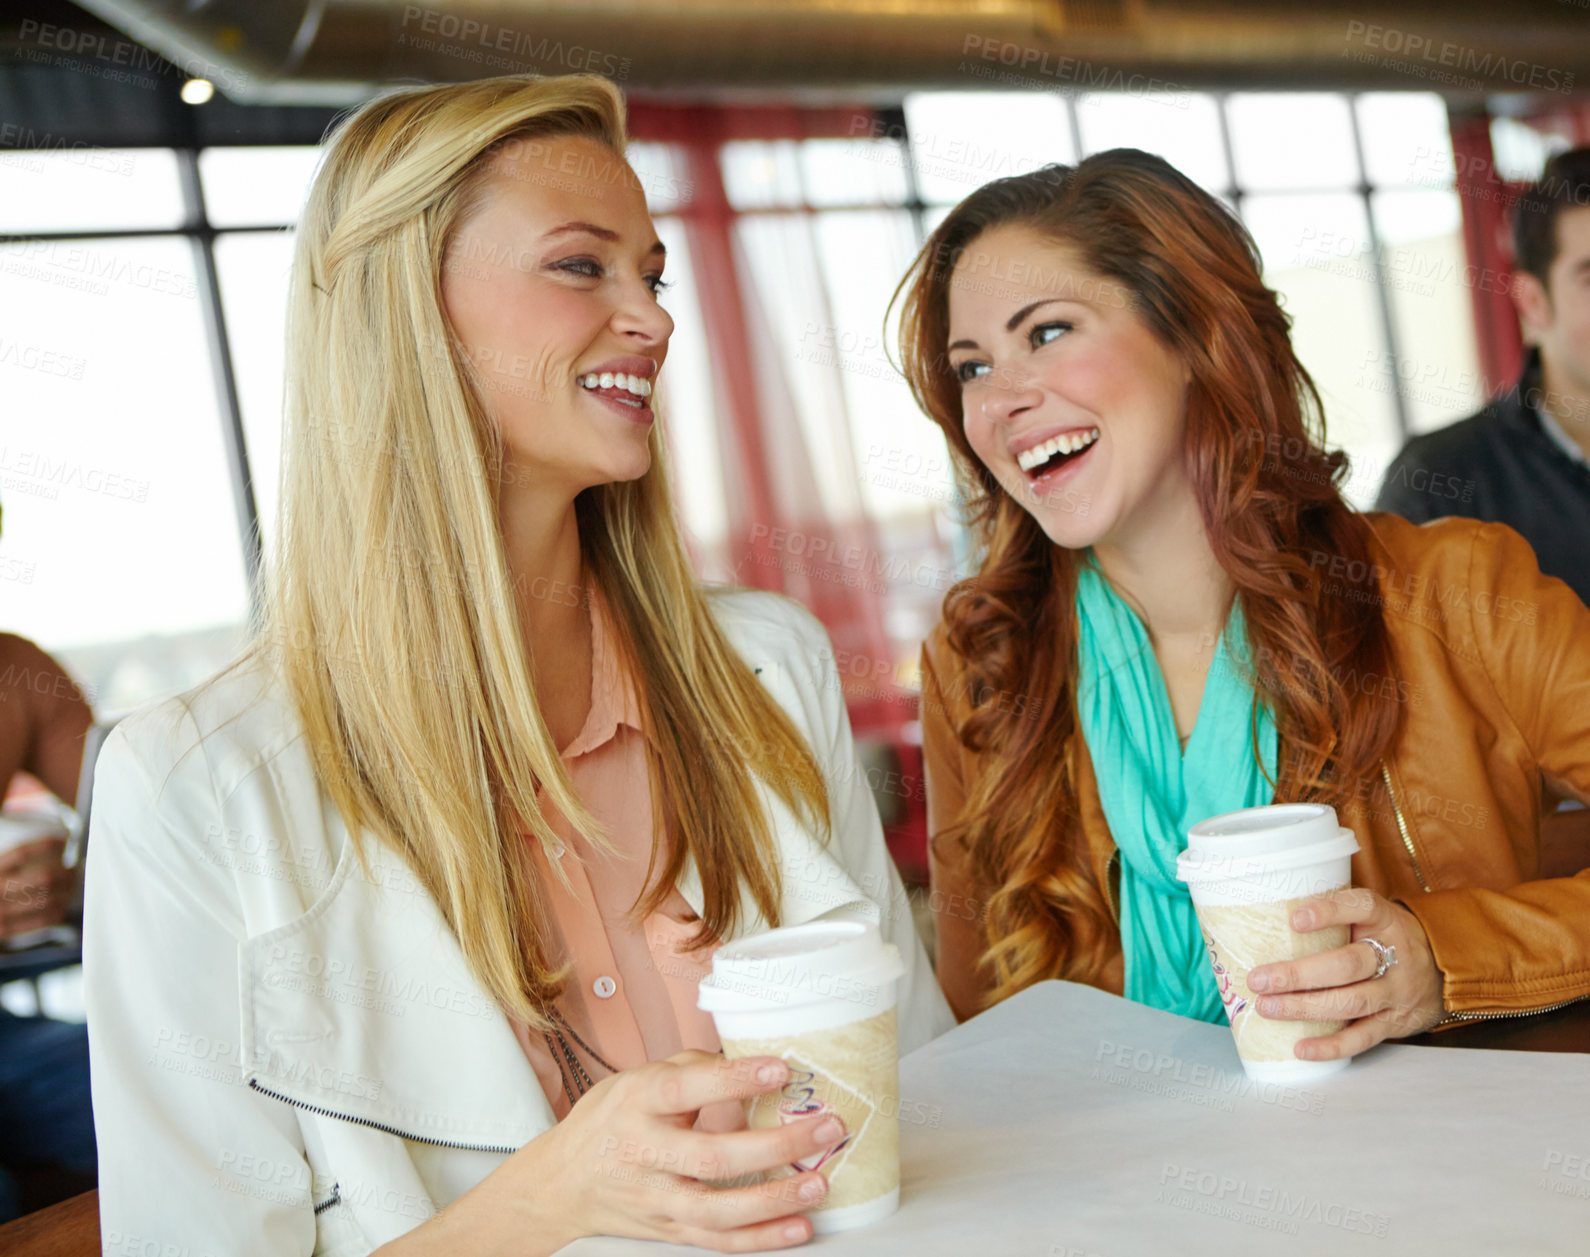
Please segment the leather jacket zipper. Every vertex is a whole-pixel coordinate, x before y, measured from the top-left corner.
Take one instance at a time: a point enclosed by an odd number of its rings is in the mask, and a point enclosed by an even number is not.
[[[1385,783],[1399,833],[1410,858],[1418,882],[1424,892],[1429,894],[1431,889],[1421,869],[1410,832],[1397,800],[1388,765],[1383,759],[1381,767],[1383,779]]]
[[[371,1128],[418,1143],[458,1150],[509,1155],[516,1152],[518,1148],[457,1143],[413,1134],[361,1117],[337,1112],[300,1101],[262,1086],[252,1078],[247,1081],[250,1088],[262,1094],[318,1116],[334,1118]]]
[[[1558,1003],[1534,1009],[1491,1012],[1447,1012],[1431,1029],[1462,1021],[1525,1017],[1556,1011],[1590,997],[1579,996]],[[1387,763],[1382,761],[1382,772],[1399,832],[1410,857],[1416,877],[1423,891],[1429,894],[1431,889],[1420,867],[1410,832],[1398,803]]]
[[[1535,1009],[1488,1012],[1449,1012],[1430,1029],[1460,1021],[1465,1021],[1525,1017],[1556,1011],[1569,1006],[1590,997],[1590,995],[1582,995],[1559,1003]]]

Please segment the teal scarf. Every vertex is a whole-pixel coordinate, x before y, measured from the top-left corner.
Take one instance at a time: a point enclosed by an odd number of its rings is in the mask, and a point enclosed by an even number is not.
[[[1209,670],[1193,733],[1183,754],[1163,676],[1140,619],[1109,585],[1090,549],[1078,564],[1078,709],[1080,724],[1094,767],[1104,814],[1121,854],[1120,917],[1125,966],[1125,995],[1132,1000],[1207,1022],[1226,1020],[1186,886],[1176,879],[1175,866],[1191,825],[1216,814],[1272,802],[1273,790],[1250,751],[1254,718],[1263,765],[1274,779],[1278,736],[1269,708],[1255,702],[1241,599],[1235,599]]]

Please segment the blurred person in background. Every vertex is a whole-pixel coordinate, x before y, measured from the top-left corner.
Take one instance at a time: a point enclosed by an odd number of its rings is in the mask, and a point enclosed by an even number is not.
[[[1515,297],[1527,344],[1524,369],[1514,389],[1473,416],[1410,440],[1388,469],[1375,506],[1417,522],[1454,514],[1508,524],[1529,541],[1544,572],[1562,578],[1590,605],[1590,146],[1562,152],[1548,161],[1540,180],[1525,192],[1514,207]],[[1455,485],[1469,491],[1459,507]]]
[[[804,1243],[827,1181],[812,1169],[763,1185],[724,1182],[833,1150],[846,1132],[820,1112],[771,1130],[746,1130],[740,1099],[784,1086],[790,1067],[764,1055],[728,1062],[695,994],[718,943],[834,914],[873,921],[905,959],[897,1024],[903,1053],[954,1023],[928,964],[856,757],[831,646],[821,625],[795,602],[760,591],[703,588],[693,576],[673,509],[652,397],[674,325],[659,298],[666,255],[626,158],[623,98],[604,78],[520,76],[398,91],[364,105],[332,134],[296,236],[289,311],[282,509],[260,633],[240,662],[194,690],[123,719],[97,761],[84,939],[104,1229],[168,1251],[270,1257],[326,1252],[537,1257],[592,1233],[657,1238],[739,1252]]]
[[[1525,1016],[1590,996],[1590,878],[1541,875],[1542,782],[1590,799],[1590,611],[1564,582],[1540,572],[1527,542],[1506,525],[1453,518],[1418,527],[1393,514],[1355,512],[1340,494],[1349,459],[1325,444],[1323,410],[1250,234],[1227,207],[1157,156],[1121,148],[982,186],[944,217],[903,282],[902,361],[916,398],[950,442],[981,553],[975,574],[951,589],[923,653],[923,733],[939,976],[958,1016],[967,1017],[1046,978],[1079,981],[1176,1014],[1221,1023],[1227,1019],[1177,858],[1193,823],[1268,803],[1328,803],[1358,840],[1350,889],[1297,904],[1289,922],[1299,932],[1346,926],[1349,943],[1248,974],[1260,1017],[1347,1024],[1296,1044],[1299,1059],[1333,1060],[1470,1016]]]
[[[65,1195],[91,1188],[95,1162],[86,1025],[36,1016],[18,1016],[0,1006],[0,1222]],[[94,716],[79,686],[51,656],[24,637],[0,632],[0,798],[5,798],[18,772],[27,772],[68,807],[75,806],[86,732]],[[77,891],[78,873],[63,866],[64,840],[54,837],[25,842],[0,852],[0,945],[63,923]],[[39,1169],[63,1171],[54,1190],[24,1191],[19,1178],[30,1184]]]

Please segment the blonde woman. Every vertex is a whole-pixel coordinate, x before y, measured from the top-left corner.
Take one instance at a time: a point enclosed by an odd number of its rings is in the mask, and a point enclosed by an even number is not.
[[[245,658],[208,684],[123,721],[101,755],[88,883],[85,962],[105,1241],[113,1250],[245,1254],[543,1254],[592,1233],[657,1238],[740,1252],[804,1242],[824,1181],[804,1172],[767,1189],[723,1180],[797,1160],[844,1137],[817,1117],[770,1131],[745,1131],[738,1101],[786,1080],[774,1057],[727,1064],[694,990],[720,941],[837,912],[874,919],[907,957],[899,1031],[906,1052],[953,1023],[926,963],[855,759],[831,652],[819,624],[790,601],[762,593],[704,590],[693,581],[671,509],[651,400],[673,326],[658,298],[665,256],[624,153],[622,98],[601,78],[499,79],[389,94],[353,114],[333,136],[298,232],[289,318],[287,432],[281,515],[262,630]]]

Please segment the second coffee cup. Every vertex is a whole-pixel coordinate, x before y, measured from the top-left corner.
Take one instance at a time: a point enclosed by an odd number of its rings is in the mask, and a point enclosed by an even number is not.
[[[884,942],[877,927],[859,920],[818,921],[767,932],[725,944],[714,953],[712,973],[699,984],[698,1005],[712,1014],[727,1059],[764,1055],[782,1057],[790,1069],[785,1087],[750,1100],[747,1118],[750,1128],[773,1127],[827,1111],[841,1118],[847,1134],[837,1147],[770,1174],[770,1179],[816,1168],[828,1179],[829,1193],[811,1214],[815,1231],[823,1233],[865,1225],[896,1210],[899,1196],[899,1127],[896,986],[905,969],[896,946]]]
[[[1189,829],[1187,850],[1178,858],[1177,875],[1188,887],[1243,1067],[1249,1077],[1265,1082],[1296,1083],[1335,1073],[1347,1065],[1348,1060],[1308,1061],[1297,1059],[1293,1050],[1299,1040],[1331,1034],[1343,1028],[1344,1022],[1270,1020],[1259,1015],[1246,979],[1250,970],[1262,964],[1297,959],[1346,945],[1350,931],[1345,925],[1301,933],[1291,929],[1290,915],[1301,900],[1350,886],[1351,855],[1360,848],[1351,830],[1339,826],[1334,808],[1323,804],[1282,804],[1250,808],[1209,818]]]

